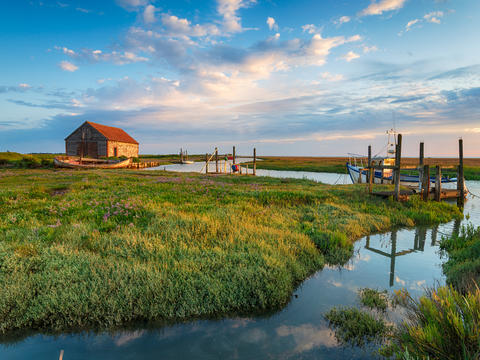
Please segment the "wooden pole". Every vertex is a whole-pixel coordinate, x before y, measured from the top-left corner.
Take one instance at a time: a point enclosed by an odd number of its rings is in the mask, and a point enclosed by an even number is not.
[[[205,162],[206,160],[205,170],[206,168],[206,174],[208,174],[208,153],[206,153]]]
[[[440,165],[437,165],[436,167],[436,171],[435,190],[435,201],[440,201],[441,199],[441,177],[442,179],[441,169]]]
[[[370,180],[370,173],[371,175],[370,169],[372,164],[371,163],[372,159],[371,158],[371,145],[369,145],[368,148],[368,170],[369,168],[368,175],[368,181],[369,185],[371,183]]]
[[[233,164],[236,164],[236,149],[234,145],[233,147],[233,154],[232,158],[233,160]]]
[[[253,151],[253,174],[255,177],[256,173],[256,148],[254,148]]]
[[[369,193],[372,193],[372,185],[374,178],[374,168],[370,167],[369,170]]]
[[[464,178],[463,157],[463,139],[459,139],[459,164],[458,168],[457,187],[458,193],[457,202],[457,206],[461,208],[465,207],[464,206],[465,194]]]
[[[216,169],[216,173],[219,173],[218,160],[218,150],[219,149],[215,148],[215,155]]]
[[[395,190],[394,192],[395,196],[395,200],[399,201],[400,197],[400,176],[401,158],[402,136],[402,134],[398,134],[397,138],[396,153],[395,152],[396,157],[395,164],[396,167],[394,171],[395,179]]]
[[[424,175],[423,171],[424,159],[424,142],[420,142],[419,155],[419,164],[418,168],[419,174],[419,189],[422,194],[424,189],[424,187],[423,189],[424,181]]]
[[[419,166],[423,166],[424,164],[424,142],[420,142],[419,160]]]
[[[430,190],[430,174],[429,167],[428,165],[424,165],[423,172],[423,183],[424,181],[423,188],[423,199],[424,201],[428,201],[429,194]]]

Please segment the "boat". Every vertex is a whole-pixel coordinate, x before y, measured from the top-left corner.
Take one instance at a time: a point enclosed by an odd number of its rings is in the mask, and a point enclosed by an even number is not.
[[[85,158],[63,157],[54,157],[54,163],[55,167],[77,169],[91,169],[95,168],[102,169],[116,169],[129,167],[131,163],[131,159],[121,160],[111,160],[95,159]]]
[[[365,160],[367,157],[363,155],[353,154],[349,154],[349,160],[346,164],[347,171],[353,184],[358,182],[367,183],[369,170],[368,165]],[[383,157],[376,156],[372,158],[372,166],[395,166],[396,131],[392,129],[386,132],[388,136],[387,151],[387,155]],[[389,169],[379,170],[375,169],[374,172],[373,183],[380,184],[393,184],[393,169]],[[400,175],[400,185],[415,189],[420,189],[421,187],[419,175],[414,175],[402,173]],[[442,177],[441,183],[457,183],[457,178]],[[435,175],[430,177],[431,186],[434,186],[436,179]]]
[[[184,153],[182,149],[180,149],[180,163],[183,164],[192,164],[195,162],[193,161],[188,160],[188,153],[186,150]]]

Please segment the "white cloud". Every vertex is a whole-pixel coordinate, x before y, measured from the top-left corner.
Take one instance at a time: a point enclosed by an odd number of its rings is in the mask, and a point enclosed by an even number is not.
[[[278,25],[276,23],[275,19],[272,17],[268,17],[266,23],[267,23],[270,30],[278,30]]]
[[[143,18],[145,23],[151,23],[155,22],[155,6],[151,5],[146,6],[143,13]]]
[[[315,33],[316,31],[317,33],[317,29],[315,25],[311,24],[307,24],[302,26],[303,32],[307,32],[311,34]]]
[[[340,17],[338,21],[334,22],[337,24],[341,25],[341,24],[350,22],[351,18],[348,16],[344,16]]]
[[[348,53],[341,57],[348,62],[352,62],[351,61],[360,57],[359,55],[352,51],[349,51]]]
[[[63,61],[59,63],[60,68],[65,71],[74,72],[79,68],[75,65],[67,61]]]
[[[413,26],[421,21],[419,19],[415,19],[410,21],[406,24],[405,31],[407,32],[411,30],[412,26]]]
[[[217,0],[217,10],[219,14],[223,17],[223,25],[225,30],[232,33],[236,32],[240,32],[244,30],[241,24],[241,18],[237,15],[237,11],[241,8],[246,7],[256,2],[255,0]]]
[[[144,6],[148,4],[148,0],[116,0],[117,4],[122,7],[128,10],[134,9],[139,7]]]
[[[162,14],[162,18],[161,20],[169,36],[185,36],[200,37],[212,35],[220,35],[220,32],[217,26],[211,24],[201,25],[197,24],[193,26],[190,21],[186,19],[175,16],[176,15]]]
[[[402,8],[407,0],[383,0],[377,1],[373,0],[370,5],[359,13],[360,16],[375,15],[380,15],[384,12],[396,10]]]
[[[149,59],[145,57],[139,56],[133,52],[129,51],[120,52],[114,51],[110,53],[105,53],[100,50],[83,49],[77,52],[68,48],[64,47],[55,46],[55,50],[56,49],[60,51],[74,59],[87,61],[92,62],[98,62],[103,61],[108,62],[112,62],[118,65],[122,65],[131,63],[142,62],[148,61]],[[78,68],[76,67],[75,70],[66,70],[69,71],[74,71]],[[76,66],[67,62],[61,62],[66,63]]]
[[[425,15],[424,18],[427,22],[433,23],[440,24],[441,22],[440,18],[444,16],[444,13],[441,11],[433,11],[435,12],[431,12]]]
[[[32,87],[28,84],[26,83],[20,83],[18,86],[23,89],[28,89]]]
[[[330,74],[329,72],[325,72],[321,74],[322,79],[324,79],[331,82],[340,81],[344,79],[343,75],[341,74]]]
[[[363,53],[366,53],[378,51],[378,50],[377,46],[373,45],[374,46],[363,46]]]
[[[69,56],[75,56],[75,52],[73,50],[69,49],[66,47],[64,47],[54,46],[55,49],[61,51],[65,54]]]

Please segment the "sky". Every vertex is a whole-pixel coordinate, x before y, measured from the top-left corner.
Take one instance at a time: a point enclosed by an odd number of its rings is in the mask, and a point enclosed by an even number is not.
[[[425,141],[425,156],[456,156],[458,151],[458,138],[464,138],[465,156],[480,156],[480,0],[177,0],[171,1],[149,0],[17,0],[0,2],[0,151],[37,152],[64,152],[64,138],[86,120],[123,128],[140,143],[140,152],[146,154],[175,153],[182,147],[192,153],[210,153],[216,145],[223,152],[236,145],[239,154],[249,154],[255,146],[259,155],[344,156],[348,153],[364,153],[371,143],[375,154],[383,151],[387,138],[384,132],[393,127],[403,134],[403,155],[417,156],[419,141]]]

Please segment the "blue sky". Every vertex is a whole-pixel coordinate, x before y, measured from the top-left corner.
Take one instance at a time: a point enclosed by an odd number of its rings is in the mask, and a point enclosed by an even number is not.
[[[64,150],[63,139],[85,120],[122,127],[141,143],[141,153],[172,153],[185,146],[192,153],[210,151],[215,145],[228,150],[233,144],[246,153],[255,145],[259,154],[280,155],[344,155],[348,152],[364,152],[369,143],[379,152],[386,141],[385,131],[394,125],[404,134],[406,155],[416,155],[419,141],[425,141],[427,156],[455,156],[457,148],[457,138],[464,137],[466,156],[480,156],[480,45],[480,2],[476,0],[392,0],[318,1],[242,0],[182,1],[127,0],[81,1],[17,0],[0,2],[0,41],[3,50],[0,59],[0,151],[41,152],[59,152]]]

